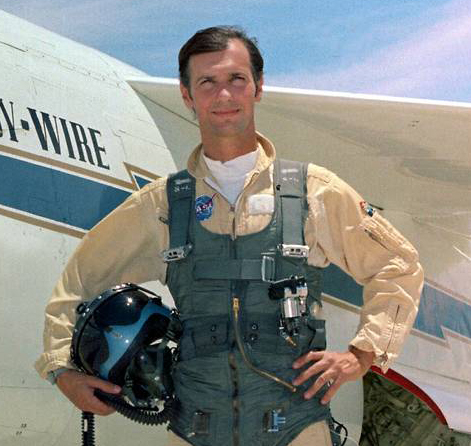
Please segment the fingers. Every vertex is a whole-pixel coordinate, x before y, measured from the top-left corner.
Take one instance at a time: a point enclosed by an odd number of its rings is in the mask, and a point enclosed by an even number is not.
[[[320,373],[326,369],[328,365],[325,361],[319,360],[319,361],[309,367],[299,374],[292,382],[295,385],[301,385],[312,377]]]
[[[313,364],[308,367],[299,374],[293,381],[293,385],[300,385],[316,375],[320,375],[304,394],[305,399],[310,399],[322,388],[327,384],[331,385],[323,397],[321,402],[325,404],[330,401],[343,383],[357,379],[362,376],[361,369],[361,365],[357,357],[352,353],[348,351],[343,353],[323,351],[317,352],[309,352],[296,360],[293,364],[293,369],[298,369],[313,361]]]
[[[114,394],[118,394],[121,392],[121,388],[118,386],[112,383],[93,376],[87,376],[87,382],[88,380],[90,386],[94,388],[102,390],[104,392]]]
[[[91,389],[85,394],[83,394],[81,398],[77,401],[76,406],[83,411],[91,412],[97,415],[106,416],[112,414],[116,410],[102,401],[94,394],[93,389]]]
[[[335,380],[330,386],[328,390],[322,398],[321,401],[322,404],[326,404],[331,401],[331,400],[343,383],[340,379]]]
[[[94,392],[96,388],[104,391],[104,392],[116,394],[114,385],[105,381],[92,377],[86,376],[83,386],[77,387],[76,391],[71,400],[77,407],[83,411],[91,412],[95,414],[104,416],[109,415],[116,411],[105,403],[96,396]]]
[[[70,370],[60,375],[57,381],[57,385],[64,395],[80,410],[90,412],[99,415],[108,415],[116,411],[96,397],[94,393],[96,388],[108,393],[118,394],[121,389],[113,384],[95,377],[89,376],[73,370]]]
[[[329,383],[335,376],[334,370],[329,368],[329,359],[325,351],[311,351],[296,360],[293,364],[293,368],[298,369],[312,361],[316,361],[315,363],[302,372],[292,381],[294,385],[301,385],[312,377],[324,371],[316,380],[314,383],[303,395],[305,399],[311,399],[324,385]],[[323,356],[327,356],[325,361]]]
[[[325,351],[311,351],[297,359],[293,364],[293,369],[298,369],[302,367],[311,362],[316,362],[305,370],[299,374],[293,382],[294,385],[299,385],[303,383],[313,376],[319,373],[327,368],[328,364],[323,360],[326,353]]]
[[[298,369],[302,367],[309,362],[316,361],[317,361],[323,358],[325,351],[309,351],[309,352],[299,358],[293,363],[293,367],[294,369]]]
[[[313,397],[318,391],[326,385],[328,385],[333,382],[336,377],[334,372],[332,370],[328,370],[317,378],[313,385],[306,391],[303,395],[305,399],[309,399]]]

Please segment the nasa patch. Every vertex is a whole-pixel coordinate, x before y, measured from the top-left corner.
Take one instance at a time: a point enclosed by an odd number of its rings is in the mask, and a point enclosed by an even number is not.
[[[214,195],[211,197],[207,195],[203,195],[196,198],[195,203],[195,207],[196,217],[198,221],[208,220],[212,215],[214,205],[213,202]]]
[[[368,215],[371,217],[373,217],[375,210],[370,204],[365,201],[361,201],[360,204],[361,209]]]

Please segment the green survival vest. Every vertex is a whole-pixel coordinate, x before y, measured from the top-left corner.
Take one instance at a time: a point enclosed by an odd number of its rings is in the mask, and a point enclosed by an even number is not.
[[[287,387],[300,372],[291,368],[294,360],[311,349],[325,350],[324,321],[316,319],[311,313],[302,317],[298,336],[294,345],[282,337],[279,332],[280,302],[269,298],[270,282],[295,276],[304,276],[308,285],[308,309],[321,298],[321,269],[307,265],[307,249],[304,245],[303,227],[307,212],[306,187],[306,165],[289,161],[276,161],[274,171],[275,208],[271,222],[260,232],[235,238],[210,232],[201,225],[198,217],[207,212],[206,218],[211,216],[211,197],[195,197],[195,181],[186,170],[169,177],[167,187],[169,205],[170,247],[163,257],[168,261],[167,284],[173,296],[183,324],[183,334],[178,347],[178,358],[173,371],[177,406],[168,428],[188,442],[197,446],[285,446],[311,423],[331,417],[329,406],[319,404],[325,389],[309,400],[304,400],[303,393],[313,382],[312,378],[294,392]],[[265,374],[276,376],[278,382]]]

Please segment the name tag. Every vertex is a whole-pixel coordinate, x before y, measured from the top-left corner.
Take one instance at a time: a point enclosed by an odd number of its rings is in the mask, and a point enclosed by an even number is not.
[[[248,198],[248,210],[250,215],[268,214],[272,214],[274,210],[274,204],[275,200],[273,195],[267,194],[260,194],[256,195],[253,195]]]

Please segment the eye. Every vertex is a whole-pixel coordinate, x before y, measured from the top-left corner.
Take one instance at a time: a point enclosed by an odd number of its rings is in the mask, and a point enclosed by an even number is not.
[[[204,78],[206,79],[202,79],[199,83],[199,87],[200,86],[207,88],[213,84],[214,82],[213,80],[209,78]]]
[[[234,75],[232,78],[232,82],[236,84],[236,85],[240,85],[244,84],[246,80],[245,76],[241,75]]]

